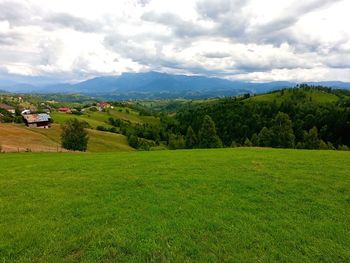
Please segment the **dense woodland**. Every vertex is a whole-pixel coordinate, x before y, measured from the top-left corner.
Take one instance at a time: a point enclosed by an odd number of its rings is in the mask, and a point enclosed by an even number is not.
[[[213,103],[204,103],[187,105],[177,110],[175,117],[170,117],[166,115],[161,115],[161,126],[148,125],[136,126],[129,130],[125,128],[123,133],[129,136],[134,147],[138,147],[136,138],[142,138],[152,140],[158,143],[165,140],[170,149],[185,148],[211,148],[220,147],[253,146],[284,148],[327,149],[339,149],[346,150],[350,144],[350,102],[349,91],[341,90],[334,90],[322,87],[311,87],[304,84],[294,89],[274,91],[276,97],[280,97],[284,99],[279,101],[274,100],[266,102],[262,102],[251,100],[249,95],[237,98],[225,98]],[[321,103],[313,100],[307,96],[310,91],[315,91],[335,95],[339,98],[337,102],[327,103]],[[284,92],[292,93],[285,100]]]

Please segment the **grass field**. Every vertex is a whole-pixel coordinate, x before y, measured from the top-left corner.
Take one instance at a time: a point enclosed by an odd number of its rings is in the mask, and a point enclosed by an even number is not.
[[[59,124],[55,124],[49,129],[31,129],[26,127],[22,124],[0,124],[0,145],[2,146],[2,150],[7,152],[24,151],[29,150],[35,152],[51,152],[64,151],[60,147],[60,139],[61,129]],[[88,152],[103,152],[126,151],[132,151],[133,149],[128,145],[126,137],[120,134],[99,131],[95,130],[87,129],[89,135]]]
[[[152,116],[139,116],[138,113],[130,109],[129,108],[129,113],[125,113],[125,108],[120,108],[122,112],[117,111],[119,110],[111,110],[108,112],[88,112],[82,115],[76,115],[56,112],[50,113],[55,123],[61,124],[65,123],[68,119],[75,118],[79,119],[81,121],[85,121],[89,123],[91,127],[95,128],[98,126],[102,126],[106,127],[111,128],[112,126],[108,124],[108,120],[110,117],[115,118],[126,120],[132,123],[150,123],[154,124],[159,123],[159,119]]]
[[[350,156],[349,152],[235,148],[230,149],[120,153],[87,153],[83,154],[61,153],[28,153],[0,155],[0,262],[137,262],[144,261],[167,262],[192,262],[350,262]]]

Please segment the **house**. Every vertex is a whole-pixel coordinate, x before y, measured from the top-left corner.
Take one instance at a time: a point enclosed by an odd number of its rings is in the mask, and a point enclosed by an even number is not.
[[[31,114],[31,111],[28,109],[24,109],[21,113],[21,115],[24,115]]]
[[[6,104],[2,103],[0,103],[0,108],[5,110],[12,114],[15,114],[15,108]]]
[[[97,103],[96,106],[100,112],[101,111],[104,110],[108,108],[111,108],[111,104],[106,102],[99,102],[101,103]]]
[[[70,113],[73,111],[69,108],[59,108],[58,111],[62,113]]]
[[[25,125],[31,128],[50,128],[51,126],[51,121],[50,123],[51,118],[50,115],[49,115],[45,113],[40,113],[42,114],[26,114],[22,115],[24,120]]]

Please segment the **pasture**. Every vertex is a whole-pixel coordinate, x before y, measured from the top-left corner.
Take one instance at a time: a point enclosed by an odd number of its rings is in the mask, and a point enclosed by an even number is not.
[[[0,262],[165,262],[322,262],[350,262],[350,156],[349,152],[242,148],[230,149],[117,153],[36,153],[0,154]]]

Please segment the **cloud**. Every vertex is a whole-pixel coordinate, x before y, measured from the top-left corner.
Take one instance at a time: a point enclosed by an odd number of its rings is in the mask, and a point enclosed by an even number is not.
[[[194,74],[258,81],[273,80],[350,80],[349,70],[350,32],[348,26],[350,19],[348,12],[350,5],[348,0],[265,0],[180,0],[176,1],[152,0],[94,0],[90,1],[76,0],[25,0],[0,0],[0,64],[3,72],[37,76],[48,76],[69,81],[75,81],[99,75],[119,74],[126,71],[140,71],[155,70],[175,73]]]
[[[81,18],[65,13],[58,13],[50,15],[47,19],[46,17],[45,22],[65,28],[71,28],[77,31],[88,32],[86,33],[93,32],[97,32],[101,30],[101,26],[98,22],[89,20],[90,19]]]

